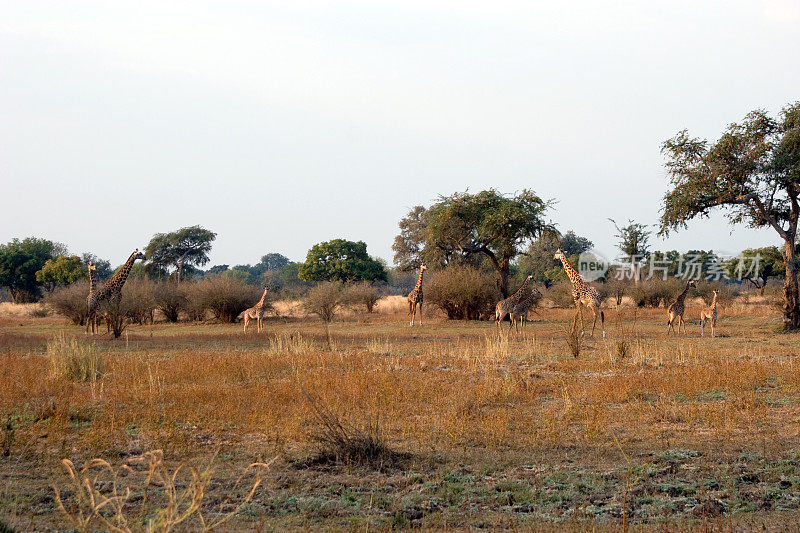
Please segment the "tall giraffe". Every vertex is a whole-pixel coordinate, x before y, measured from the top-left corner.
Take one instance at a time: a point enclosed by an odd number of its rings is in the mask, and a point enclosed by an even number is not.
[[[685,334],[686,328],[683,316],[685,311],[685,299],[691,287],[696,287],[695,281],[690,280],[683,291],[678,296],[675,302],[668,307],[668,326],[667,333],[668,335],[671,329],[674,332],[675,321],[678,320],[678,332],[680,332],[680,325],[683,325]]]
[[[560,260],[573,288],[573,299],[577,309],[574,321],[576,326],[578,316],[580,316],[581,324],[581,331],[583,334],[584,328],[584,324],[581,304],[584,305],[592,310],[594,315],[594,321],[591,335],[593,336],[596,324],[598,313],[599,313],[601,320],[602,335],[605,339],[604,322],[604,313],[600,308],[602,300],[598,291],[582,279],[579,273],[569,262],[563,251],[559,249],[554,256],[554,260]]]
[[[87,314],[86,334],[88,336],[90,328],[94,336],[96,331],[97,313],[97,309],[92,307],[91,302],[94,298],[98,282],[96,270],[96,266],[93,262],[89,262],[87,266],[88,267],[89,283],[89,293],[87,297],[87,307],[89,310]]]
[[[244,332],[246,333],[247,328],[250,320],[255,319],[257,322],[257,332],[262,332],[262,321],[265,310],[265,300],[267,293],[269,287],[265,286],[261,299],[253,306],[244,311]]]
[[[715,329],[718,316],[717,307],[717,302],[718,290],[714,290],[712,304],[708,307],[703,309],[700,316],[701,320],[701,336],[704,336],[704,330],[707,320],[711,320],[711,336],[715,338]]]
[[[419,276],[416,284],[414,288],[407,297],[409,305],[409,313],[411,316],[411,322],[410,324],[413,328],[417,304],[419,305],[419,310],[420,316],[419,325],[422,326],[422,316],[423,294],[422,288],[423,274],[427,267],[423,262],[420,266]]]
[[[500,301],[496,304],[495,315],[496,325],[499,331],[501,321],[502,322],[506,315],[511,314],[514,309],[522,300],[528,285],[533,278],[533,276],[529,274],[517,291],[511,296]],[[510,323],[509,330],[511,327]]]
[[[126,262],[114,276],[106,282],[100,290],[93,293],[90,291],[87,301],[90,315],[96,316],[98,308],[105,303],[115,307],[120,301],[122,296],[121,290],[136,259],[146,260],[145,255],[137,249],[131,255]]]

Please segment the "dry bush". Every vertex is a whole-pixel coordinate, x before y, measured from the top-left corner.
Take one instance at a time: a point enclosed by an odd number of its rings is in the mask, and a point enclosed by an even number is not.
[[[104,371],[102,355],[96,349],[94,345],[79,341],[75,338],[67,339],[62,332],[47,343],[46,354],[49,364],[49,373],[52,378],[72,379],[83,382],[93,382],[100,378]]]
[[[734,299],[740,295],[740,292],[736,286],[718,281],[704,283],[698,283],[697,287],[693,290],[693,294],[698,297],[702,298],[706,305],[710,305],[713,299],[713,291],[718,290],[717,302],[721,305],[726,305],[731,303]]]
[[[357,306],[363,306],[368,313],[372,313],[378,300],[380,299],[380,291],[369,282],[361,282],[345,287],[344,292],[342,297],[343,301],[346,305]]]
[[[566,342],[570,352],[573,356],[575,358],[579,357],[583,347],[583,336],[576,326],[573,326],[567,333],[566,338]]]
[[[57,313],[69,319],[75,325],[85,325],[88,313],[87,299],[89,291],[88,281],[79,281],[64,287],[60,287],[56,289],[46,297],[45,302]]]
[[[682,291],[685,287],[685,282],[677,278],[667,278],[666,280],[655,278],[641,281],[639,284],[630,284],[628,294],[635,303],[637,307],[650,307],[655,308],[662,304],[666,306],[672,303]]]
[[[303,306],[307,312],[317,314],[324,322],[329,323],[332,321],[338,308],[342,302],[344,294],[343,287],[339,282],[327,281],[318,284],[309,291],[303,303]]]
[[[148,279],[144,278],[142,279],[129,279],[122,289],[122,307],[124,308],[126,317],[136,324],[144,324],[149,320],[152,324],[154,312],[156,305],[155,295],[156,283]]]
[[[204,313],[209,310],[217,320],[234,323],[242,312],[253,305],[260,299],[263,290],[232,277],[226,276],[211,276],[194,284],[188,292],[189,306],[195,316],[199,316],[200,310]],[[265,301],[265,306],[272,307],[269,303]]]
[[[453,265],[432,274],[431,279],[424,288],[425,302],[433,305],[444,311],[449,319],[486,319],[493,315],[495,305],[502,297],[496,281],[496,276],[470,267]]]
[[[181,284],[171,280],[166,280],[156,284],[153,295],[156,308],[158,308],[169,322],[178,322],[180,312],[187,309],[188,299],[186,284]]]
[[[550,287],[546,292],[545,296],[553,302],[553,304],[557,307],[565,308],[574,307],[574,301],[572,293],[572,284],[567,280],[561,280]]]
[[[251,463],[237,480],[236,486],[251,472],[255,472],[251,487],[242,500],[232,511],[215,513],[211,518],[203,510],[204,497],[212,480],[211,463],[202,472],[193,468],[185,469],[180,465],[171,473],[164,464],[161,449],[130,459],[116,469],[105,459],[95,458],[79,469],[68,459],[61,460],[71,482],[64,493],[54,484],[55,500],[58,508],[78,531],[85,532],[100,529],[124,533],[135,531],[169,532],[181,524],[189,524],[193,519],[198,522],[192,529],[205,532],[216,529],[236,515],[253,497],[262,480],[262,472],[272,463]]]

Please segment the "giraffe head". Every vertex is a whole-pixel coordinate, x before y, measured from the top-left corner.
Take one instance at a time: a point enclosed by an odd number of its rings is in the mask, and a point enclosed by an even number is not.
[[[560,248],[555,252],[553,260],[560,260],[565,261],[568,259],[567,258],[563,251]]]
[[[425,263],[422,263],[420,266],[420,270],[421,272],[427,269],[427,265],[426,267]]]
[[[88,270],[91,271],[96,271],[96,266],[93,262],[89,262],[87,265]]]
[[[137,247],[134,252],[133,255],[134,261],[137,259],[146,260],[144,253],[140,252]]]
[[[697,286],[695,281],[694,280],[690,280],[687,284],[687,288],[690,287],[695,287]]]

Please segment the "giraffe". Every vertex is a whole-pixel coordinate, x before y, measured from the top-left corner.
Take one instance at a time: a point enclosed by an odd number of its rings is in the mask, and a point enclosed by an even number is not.
[[[90,261],[87,266],[88,267],[89,283],[89,293],[87,297],[87,309],[89,310],[87,314],[86,330],[85,334],[88,336],[90,328],[95,335],[97,323],[97,309],[91,307],[91,302],[94,298],[96,288],[98,283],[96,269],[96,265]]]
[[[120,302],[122,296],[121,290],[136,259],[146,260],[145,255],[137,249],[131,255],[126,262],[113,277],[106,282],[100,290],[93,293],[90,291],[87,301],[90,316],[94,315],[96,317],[98,309],[101,305],[107,302],[109,305],[114,306]],[[95,334],[94,327],[93,334]]]
[[[498,332],[500,328],[500,324],[507,315],[511,314],[514,309],[522,300],[528,285],[533,278],[533,275],[528,275],[520,287],[513,295],[498,302],[495,309],[495,318]],[[511,327],[511,323],[510,322],[509,331]]]
[[[718,316],[717,307],[717,302],[718,290],[713,290],[713,299],[711,305],[701,310],[700,318],[701,320],[701,336],[704,336],[704,330],[707,320],[711,320],[711,336],[715,338],[715,327]]]
[[[244,332],[246,333],[249,321],[253,319],[257,320],[257,332],[262,332],[262,321],[265,311],[265,300],[267,293],[269,287],[265,286],[261,299],[253,306],[244,311]]]
[[[542,296],[541,292],[534,288],[533,287],[531,294],[512,309],[510,316],[511,321],[514,326],[516,331],[519,331],[518,326],[518,321],[521,322],[522,328],[523,330],[527,320],[529,311],[539,300]]]
[[[409,305],[409,313],[411,316],[411,322],[410,324],[413,328],[417,305],[419,305],[419,312],[420,316],[419,325],[422,326],[422,316],[423,294],[422,288],[423,274],[427,267],[423,262],[420,266],[419,276],[416,284],[413,290],[409,294],[407,298]]]
[[[680,326],[682,323],[685,333],[686,329],[685,322],[683,317],[685,310],[685,304],[684,302],[690,288],[696,287],[695,281],[690,280],[683,291],[678,296],[675,302],[668,307],[668,319],[667,326],[668,324],[667,334],[669,334],[670,330],[675,331],[674,327],[677,318],[678,321],[678,332],[680,332]]]
[[[576,327],[578,316],[580,316],[581,324],[581,335],[584,331],[584,324],[581,304],[593,310],[594,319],[592,331],[592,337],[596,326],[597,317],[599,312],[601,320],[602,335],[605,339],[604,320],[604,313],[600,308],[602,300],[598,291],[582,279],[578,271],[569,263],[568,259],[560,248],[554,255],[554,260],[560,260],[573,288],[573,297],[576,307],[576,313],[574,321]]]

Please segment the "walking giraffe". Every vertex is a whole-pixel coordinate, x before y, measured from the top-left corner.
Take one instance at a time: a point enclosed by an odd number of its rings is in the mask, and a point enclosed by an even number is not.
[[[701,336],[704,336],[704,330],[707,320],[711,320],[711,336],[715,338],[715,329],[718,316],[717,307],[717,302],[718,290],[713,290],[713,299],[711,305],[701,310],[700,318],[701,320]]]
[[[528,285],[533,278],[533,275],[528,275],[520,287],[513,295],[498,302],[495,309],[495,318],[498,332],[500,328],[500,324],[507,315],[511,314],[514,309],[522,300]],[[509,331],[511,327],[511,323],[510,322]]]
[[[518,322],[521,322],[522,328],[524,331],[525,324],[528,318],[528,314],[531,308],[542,298],[542,293],[535,288],[533,288],[531,294],[511,310],[510,319],[516,331],[519,331]]]
[[[554,260],[560,260],[573,288],[573,299],[577,309],[573,323],[576,327],[578,315],[580,316],[581,324],[581,335],[584,331],[584,324],[581,304],[584,305],[592,310],[594,315],[594,321],[591,335],[594,335],[598,313],[599,313],[601,320],[602,335],[605,339],[604,322],[604,313],[600,308],[602,300],[598,291],[582,279],[579,273],[569,262],[563,251],[559,249],[554,256]]]
[[[417,304],[419,305],[419,310],[420,316],[419,325],[422,326],[422,316],[423,294],[422,288],[423,274],[427,267],[423,262],[420,266],[419,276],[416,284],[414,288],[407,297],[409,305],[409,312],[411,316],[411,322],[410,324],[413,328]]]
[[[87,298],[87,303],[90,317],[94,316],[96,321],[97,312],[100,306],[104,304],[115,306],[120,302],[122,296],[121,290],[136,259],[146,260],[145,255],[137,249],[131,255],[126,262],[112,278],[107,281],[99,291],[93,293],[90,286],[90,292]],[[95,328],[92,326],[92,334],[95,335]]]
[[[685,322],[683,317],[685,310],[685,299],[691,287],[696,287],[695,281],[690,280],[683,291],[678,296],[675,302],[668,307],[668,326],[667,333],[668,335],[671,329],[674,332],[675,321],[678,320],[678,333],[680,333],[680,326],[683,325],[684,333],[686,332]]]
[[[261,299],[253,306],[244,311],[244,332],[246,333],[249,321],[253,319],[257,320],[257,332],[262,332],[262,321],[265,310],[265,300],[267,293],[269,287],[265,286]]]

